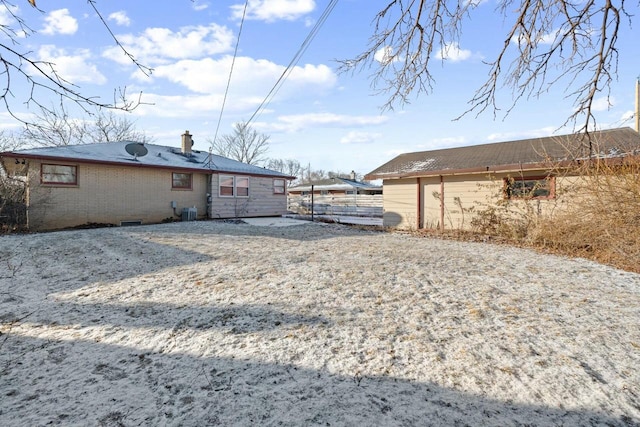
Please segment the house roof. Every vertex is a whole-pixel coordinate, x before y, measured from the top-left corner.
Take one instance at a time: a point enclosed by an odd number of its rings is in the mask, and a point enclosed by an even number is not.
[[[521,140],[401,154],[366,175],[366,179],[381,179],[424,176],[444,175],[525,169],[542,169],[551,161],[563,161],[589,158],[589,139],[592,143],[592,153],[598,157],[620,156],[626,153],[640,153],[640,134],[629,127],[591,132],[588,139],[585,134],[574,134]]]
[[[382,190],[381,186],[344,178],[336,177],[332,178],[319,180],[289,188],[289,191],[311,191],[311,185],[313,185],[315,190],[319,191],[326,190],[340,191],[357,189],[368,190]]]
[[[183,154],[179,148],[150,144],[144,144],[127,141],[35,148],[0,153],[0,157],[16,157],[56,161],[81,162],[141,167],[162,168],[208,173],[217,172],[288,178],[295,178],[286,174],[241,162],[206,152],[194,150],[189,154]],[[134,156],[128,153],[126,147],[130,144],[146,147],[147,154],[143,156]]]

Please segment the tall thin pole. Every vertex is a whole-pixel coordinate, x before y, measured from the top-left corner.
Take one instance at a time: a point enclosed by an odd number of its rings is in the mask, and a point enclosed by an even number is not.
[[[640,132],[640,76],[637,80],[636,85],[636,100],[635,105],[636,109],[635,114],[635,127],[637,132]]]

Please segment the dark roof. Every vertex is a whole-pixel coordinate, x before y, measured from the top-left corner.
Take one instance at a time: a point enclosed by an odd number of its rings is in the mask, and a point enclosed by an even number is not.
[[[319,180],[289,188],[289,191],[310,191],[313,184],[315,190],[351,190],[355,188],[367,190],[382,190],[381,186],[359,181],[349,179],[345,178],[336,177],[332,178]]]
[[[601,157],[615,157],[628,153],[640,153],[640,134],[629,127],[591,132],[588,137],[584,134],[575,134],[478,145],[436,150],[401,154],[366,175],[366,179],[375,179],[443,175],[489,171],[509,170],[514,168],[533,169],[543,168],[550,161],[556,161],[584,159],[594,156]],[[592,142],[592,156],[589,152],[589,141]]]
[[[125,148],[129,144],[143,145],[129,141],[103,143],[34,148],[0,153],[0,157],[19,157],[45,160],[66,161],[121,165],[141,167],[180,169],[206,173],[217,172],[222,172],[263,176],[270,176],[288,178],[294,178],[286,174],[201,151],[194,150],[188,155],[182,153],[180,148],[171,147],[152,144],[143,144],[147,150],[147,154],[141,157],[135,157],[128,153]]]

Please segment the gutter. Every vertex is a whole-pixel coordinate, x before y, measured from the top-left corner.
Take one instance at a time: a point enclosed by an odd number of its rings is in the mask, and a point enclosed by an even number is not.
[[[114,166],[147,168],[169,170],[180,170],[206,174],[228,174],[243,175],[281,179],[294,179],[297,177],[284,175],[273,175],[256,173],[245,171],[237,171],[217,169],[201,168],[192,168],[174,165],[175,166],[165,165],[153,165],[140,163],[132,160],[128,162],[105,161],[86,159],[80,159],[68,157],[63,158],[54,156],[47,156],[28,154],[21,154],[10,152],[0,153],[0,159],[7,158],[15,158],[52,161],[59,163],[70,162],[88,164],[96,164]]]

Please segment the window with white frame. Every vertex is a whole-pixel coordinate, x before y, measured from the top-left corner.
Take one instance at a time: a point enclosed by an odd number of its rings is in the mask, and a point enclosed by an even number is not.
[[[282,195],[285,194],[286,185],[286,181],[283,179],[274,179],[273,182],[273,190],[274,194],[278,194]]]
[[[247,177],[235,177],[236,191],[236,197],[248,197],[249,195],[249,178]]]
[[[249,177],[240,176],[224,175],[220,175],[219,182],[219,193],[220,197],[249,197]]]

